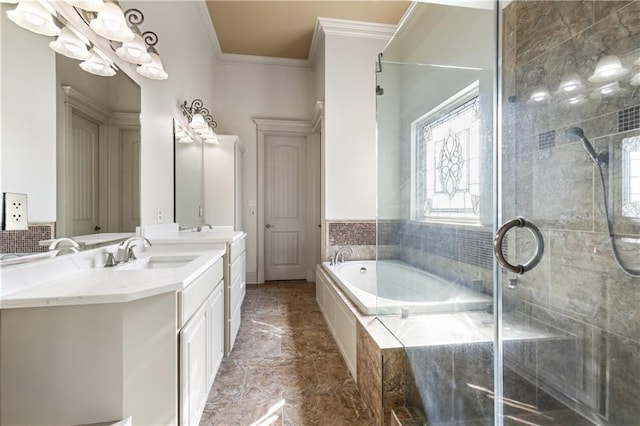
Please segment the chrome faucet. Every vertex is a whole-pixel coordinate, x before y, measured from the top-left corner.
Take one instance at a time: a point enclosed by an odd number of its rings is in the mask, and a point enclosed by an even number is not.
[[[144,247],[149,247],[153,244],[146,238],[138,236],[133,236],[120,243],[117,249],[115,257],[115,263],[124,263],[136,259],[135,255],[133,251],[133,247],[137,243],[141,241]]]
[[[202,230],[206,227],[207,227],[212,230],[212,225],[208,224],[202,224],[204,225],[199,225],[196,227],[196,231],[198,232],[202,232]]]
[[[66,237],[62,237],[54,240],[48,248],[52,253],[51,257],[55,257],[62,253],[70,251],[76,253],[82,250],[82,246],[76,241],[71,238]]]
[[[343,263],[345,259],[345,253],[351,254],[352,255],[353,254],[353,250],[351,246],[343,246],[338,249],[331,260],[331,265],[335,265],[341,263]]]

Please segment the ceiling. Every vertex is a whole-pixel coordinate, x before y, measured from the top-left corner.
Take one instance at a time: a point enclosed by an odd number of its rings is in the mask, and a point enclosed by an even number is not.
[[[402,0],[382,1],[369,1],[365,0],[355,1],[318,1],[314,0],[298,1],[247,1],[241,0],[229,1],[207,0],[206,2],[222,53],[296,59],[308,59],[317,17],[351,20],[385,24],[398,24],[411,2]]]

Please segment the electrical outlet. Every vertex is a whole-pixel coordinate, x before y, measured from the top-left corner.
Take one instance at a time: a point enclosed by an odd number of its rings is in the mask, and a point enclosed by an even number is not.
[[[3,193],[3,222],[2,230],[28,230],[27,194]]]
[[[157,223],[162,223],[163,221],[163,213],[161,209],[157,209]]]

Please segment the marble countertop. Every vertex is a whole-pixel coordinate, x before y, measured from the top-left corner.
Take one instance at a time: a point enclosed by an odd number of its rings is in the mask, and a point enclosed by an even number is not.
[[[177,233],[148,238],[153,242],[151,243],[168,244],[175,244],[192,243],[196,244],[201,243],[220,243],[233,242],[247,235],[242,231],[236,231],[224,229],[218,229],[214,228],[213,230],[206,228],[199,232],[195,230],[184,230]]]
[[[185,288],[196,278],[224,255],[225,249],[211,250],[187,250],[173,251],[165,247],[152,247],[136,253],[140,262],[145,262],[149,257],[158,256],[192,257],[193,259],[179,267],[154,269],[134,269],[132,264],[124,264],[114,267],[102,267],[107,251],[114,253],[115,245],[101,248],[0,270],[0,309],[130,302],[139,299]]]
[[[95,234],[92,234],[72,237],[75,241],[82,245],[86,247],[111,244],[124,240],[135,235],[134,233],[99,233]],[[49,246],[56,239],[40,240],[39,243],[40,246]]]

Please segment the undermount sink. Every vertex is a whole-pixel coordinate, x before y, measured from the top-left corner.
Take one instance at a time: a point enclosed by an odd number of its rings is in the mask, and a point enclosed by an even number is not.
[[[176,269],[184,266],[197,258],[199,256],[184,256],[166,255],[164,256],[157,255],[153,256],[150,256],[123,264],[116,267],[119,269]]]

